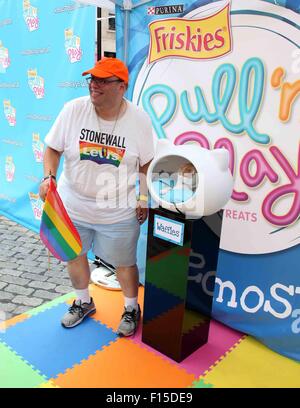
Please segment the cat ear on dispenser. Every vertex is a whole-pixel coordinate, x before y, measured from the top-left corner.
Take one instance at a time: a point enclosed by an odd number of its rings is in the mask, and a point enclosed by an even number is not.
[[[158,156],[160,156],[164,154],[164,153],[169,151],[172,144],[170,140],[168,139],[159,139],[157,142],[155,155]]]
[[[215,149],[210,151],[211,157],[215,159],[216,162],[219,169],[219,170],[223,171],[227,171],[229,167],[229,154],[228,150],[224,149]]]

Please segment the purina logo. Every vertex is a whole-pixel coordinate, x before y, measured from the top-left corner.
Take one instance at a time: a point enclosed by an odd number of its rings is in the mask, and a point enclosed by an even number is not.
[[[154,229],[153,234],[154,236],[164,240],[175,244],[181,246],[183,245],[184,233],[184,224],[161,216],[155,215],[154,218]]]
[[[182,13],[184,10],[184,6],[182,3],[181,5],[161,6],[153,7],[155,6],[149,7],[147,9],[147,14],[150,15],[162,15],[175,14]]]

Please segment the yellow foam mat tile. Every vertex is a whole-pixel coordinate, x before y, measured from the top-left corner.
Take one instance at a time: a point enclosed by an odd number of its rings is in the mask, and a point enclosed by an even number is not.
[[[119,339],[97,352],[79,365],[75,365],[72,369],[68,369],[64,374],[60,374],[56,379],[52,379],[52,383],[62,388],[157,388],[163,387],[170,388],[180,388],[190,386],[195,380],[195,376],[186,372],[175,365],[170,363],[156,354],[149,351],[132,342],[127,339]]]
[[[215,388],[300,388],[300,364],[288,358],[282,356],[274,352],[248,335],[236,347],[232,349],[209,370],[205,375],[200,377],[207,383],[213,384]]]
[[[49,382],[46,382],[38,386],[40,387],[37,388],[60,388],[51,381],[47,381]]]
[[[193,330],[193,328],[202,324],[208,319],[204,317],[204,316],[197,312],[195,312],[191,310],[185,310],[183,324],[183,331],[184,333],[188,333],[189,331]]]

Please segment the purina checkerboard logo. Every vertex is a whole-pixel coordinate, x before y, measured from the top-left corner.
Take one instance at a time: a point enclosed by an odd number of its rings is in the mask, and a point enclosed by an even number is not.
[[[175,14],[182,13],[184,10],[184,5],[182,4],[180,5],[163,6],[159,6],[153,7],[155,6],[149,7],[147,9],[147,14],[150,15],[160,15]]]

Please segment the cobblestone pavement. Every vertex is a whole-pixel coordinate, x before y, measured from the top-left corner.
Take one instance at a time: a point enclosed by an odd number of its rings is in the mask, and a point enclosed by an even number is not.
[[[6,320],[49,301],[63,294],[71,292],[72,289],[65,265],[51,256],[50,261],[50,271],[48,267],[48,253],[44,246],[41,242],[38,234],[0,215],[0,321]]]

